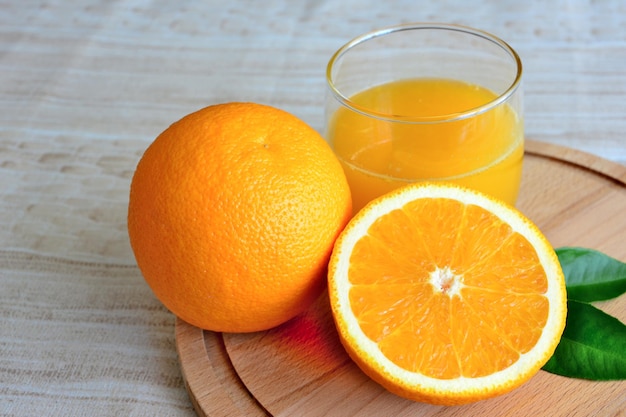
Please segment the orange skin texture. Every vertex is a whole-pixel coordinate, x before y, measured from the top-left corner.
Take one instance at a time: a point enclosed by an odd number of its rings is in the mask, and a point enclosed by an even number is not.
[[[251,103],[227,103],[207,107],[186,116],[166,129],[146,150],[138,165],[131,184],[128,214],[128,232],[137,263],[145,279],[158,299],[178,317],[202,329],[224,332],[249,332],[265,330],[283,323],[305,310],[325,290],[327,265],[335,239],[351,217],[352,210],[350,192],[341,167],[330,148],[318,133],[293,115],[273,107]]]

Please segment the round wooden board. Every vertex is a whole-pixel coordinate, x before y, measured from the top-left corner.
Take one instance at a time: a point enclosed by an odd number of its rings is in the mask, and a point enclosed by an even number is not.
[[[326,296],[322,296],[306,313],[277,328],[264,332],[245,334],[222,334],[202,330],[178,319],[176,325],[176,341],[182,371],[191,400],[199,416],[327,416],[331,415],[352,416],[486,416],[623,416],[626,412],[626,381],[596,382],[565,378],[542,371],[521,387],[503,396],[469,405],[456,407],[439,407],[408,401],[389,393],[365,376],[351,361],[338,341]],[[582,246],[596,249],[622,260],[626,259],[626,167],[573,149],[527,140],[524,173],[518,208],[539,226],[554,246]],[[596,305],[626,322],[626,296]]]

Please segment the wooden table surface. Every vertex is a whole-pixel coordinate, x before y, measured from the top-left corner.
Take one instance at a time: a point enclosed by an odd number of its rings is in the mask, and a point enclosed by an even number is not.
[[[455,22],[486,30],[508,41],[519,53],[524,63],[525,120],[527,137],[576,149],[626,165],[626,3],[619,1],[457,1],[437,2],[348,0],[342,1],[216,1],[181,2],[150,0],[83,1],[71,0],[9,0],[0,2],[0,416],[82,416],[86,415],[169,416],[194,416],[194,411],[184,386],[175,346],[174,317],[154,298],[135,265],[125,229],[129,182],[137,161],[150,142],[173,121],[206,105],[229,101],[255,101],[289,110],[321,132],[323,120],[324,74],[329,55],[352,37],[379,27],[414,21]]]

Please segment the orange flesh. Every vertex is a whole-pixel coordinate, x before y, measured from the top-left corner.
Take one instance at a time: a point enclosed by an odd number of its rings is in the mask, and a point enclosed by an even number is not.
[[[384,355],[404,369],[440,379],[485,376],[508,367],[536,344],[547,321],[549,302],[544,295],[547,289],[546,274],[529,242],[496,217],[480,207],[460,203],[444,205],[441,199],[422,199],[382,216],[356,244],[351,255],[350,279],[350,303],[364,333],[379,346]],[[520,259],[521,247],[530,248],[531,257]],[[433,219],[432,212],[441,214]]]

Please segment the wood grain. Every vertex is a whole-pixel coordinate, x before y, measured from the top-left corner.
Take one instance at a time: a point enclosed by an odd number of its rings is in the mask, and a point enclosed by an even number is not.
[[[176,341],[184,340],[184,343],[177,342],[177,349],[179,357],[185,359],[181,367],[187,390],[195,392],[190,398],[196,410],[203,410],[207,404],[211,407],[211,415],[250,416],[262,416],[266,415],[261,405],[251,396],[234,371],[227,356],[221,335],[213,332],[203,332],[177,318],[176,329]]]
[[[439,407],[408,401],[387,392],[362,373],[349,358],[339,343],[330,312],[327,297],[322,297],[308,312],[285,324],[265,332],[246,334],[219,334],[202,331],[178,319],[176,334],[181,366],[197,411],[200,416],[255,415],[360,416],[392,415],[397,416],[563,416],[623,416],[626,412],[626,381],[596,382],[565,378],[542,371],[519,389],[498,398],[458,407]],[[538,224],[555,247],[570,245],[593,247],[620,259],[626,258],[626,167],[568,148],[529,141],[519,208]],[[624,321],[626,317],[626,297],[598,304],[603,309]]]

